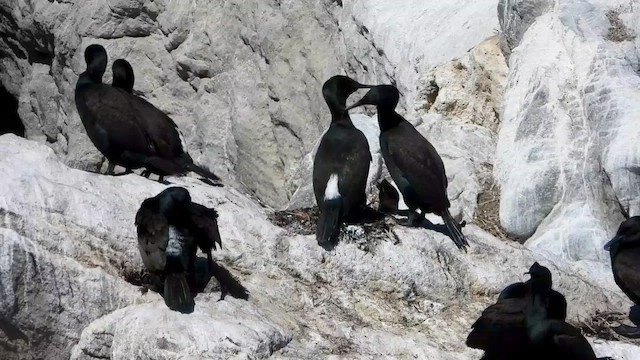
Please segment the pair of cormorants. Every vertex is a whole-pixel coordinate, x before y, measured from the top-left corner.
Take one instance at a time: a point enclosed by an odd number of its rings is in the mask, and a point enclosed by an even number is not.
[[[192,171],[208,179],[215,185],[220,185],[220,179],[210,171],[195,164],[189,154],[185,152],[182,137],[174,121],[143,98],[136,96],[132,93],[134,79],[133,70],[127,60],[119,59],[113,63],[113,86],[103,84],[101,80],[107,65],[107,52],[101,45],[93,44],[85,48],[86,71],[79,76],[75,91],[75,101],[78,112],[89,137],[95,146],[110,161],[108,173],[112,175],[115,165],[124,166],[128,174],[132,169],[145,168],[143,175],[148,177],[150,173],[158,174],[162,183],[164,176],[184,173]]]
[[[399,100],[399,91],[392,85],[364,85],[346,76],[334,76],[325,82],[322,89],[323,96],[330,110],[332,118],[330,126],[321,139],[314,161],[313,172],[313,187],[320,214],[317,226],[316,237],[318,244],[326,248],[336,245],[342,222],[354,213],[365,207],[365,191],[371,156],[367,140],[363,133],[354,126],[349,117],[348,110],[363,105],[377,105],[381,152],[392,178],[399,188],[409,209],[407,224],[412,226],[423,220],[426,213],[434,213],[442,217],[457,247],[466,251],[468,244],[459,225],[452,217],[448,209],[450,205],[446,192],[448,183],[443,162],[436,150],[411,124],[394,110]],[[347,98],[360,88],[372,88],[361,100],[348,107],[346,105]],[[422,214],[417,213],[418,208]]]
[[[138,237],[138,247],[144,264],[147,269],[162,280],[159,287],[166,304],[170,309],[184,313],[193,313],[195,303],[192,295],[196,281],[195,269],[196,253],[198,248],[207,255],[207,272],[218,280],[221,290],[221,301],[227,293],[237,298],[248,299],[247,290],[235,280],[229,272],[214,262],[212,256],[212,250],[221,245],[221,240],[217,222],[218,214],[214,209],[192,202],[188,191],[180,187],[169,187],[154,197],[144,200],[136,215],[135,221]]]
[[[485,309],[479,319],[474,323],[466,341],[467,346],[485,351],[482,360],[530,359],[549,359],[584,360],[597,359],[592,348],[580,330],[565,322],[567,311],[567,302],[563,295],[552,289],[552,275],[549,269],[535,262],[526,273],[532,277],[525,282],[511,284],[502,291],[496,303]]]
[[[615,282],[634,304],[630,311],[629,318],[636,326],[621,325],[613,329],[619,334],[631,338],[640,338],[640,216],[633,216],[622,222],[618,229],[616,234],[610,241],[606,243],[605,247],[610,253],[612,269]]]

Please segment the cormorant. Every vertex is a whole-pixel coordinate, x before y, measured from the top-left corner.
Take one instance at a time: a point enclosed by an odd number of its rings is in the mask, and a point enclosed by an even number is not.
[[[590,344],[582,334],[580,330],[562,320],[550,318],[549,311],[551,304],[551,287],[544,279],[532,277],[527,296],[527,306],[525,312],[525,323],[529,340],[531,344],[531,353],[536,355],[536,359],[590,360],[596,360],[597,358]]]
[[[323,96],[329,108],[332,118],[330,126],[321,139],[314,161],[313,170],[313,185],[315,196],[320,212],[316,233],[316,238],[319,245],[327,250],[336,245],[343,220],[356,210],[364,206],[366,199],[365,192],[369,167],[372,160],[367,140],[364,134],[354,126],[345,108],[348,96],[359,89],[371,87],[370,85],[363,85],[348,77],[338,75],[330,78],[323,84],[322,91]]]
[[[636,306],[632,307],[629,318],[637,327],[623,325],[613,329],[621,335],[632,338],[640,338],[640,216],[633,216],[622,222],[619,227],[615,236],[604,246],[610,253],[613,274],[616,283],[621,289]]]
[[[391,85],[379,85],[374,87],[360,100],[347,108],[347,110],[364,105],[377,105],[378,119],[381,132],[380,137],[381,152],[392,178],[402,193],[404,201],[410,210],[410,215],[407,221],[407,225],[413,225],[418,221],[422,221],[426,213],[434,213],[442,217],[457,247],[466,251],[468,243],[463,234],[460,226],[452,217],[449,211],[450,204],[447,194],[448,183],[443,162],[435,148],[407,121],[399,114],[394,111],[399,99],[399,92],[397,88]],[[421,214],[416,213],[417,208],[421,210]]]
[[[388,181],[388,180],[384,179],[376,185],[379,191],[379,200],[378,211],[389,214],[394,214],[398,213],[399,194],[394,186]]]
[[[96,147],[111,163],[125,167],[128,171],[142,167],[160,175],[160,182],[165,175],[179,174],[191,171],[219,183],[220,179],[216,175],[205,169],[194,164],[192,159],[183,149],[182,141],[175,123],[169,117],[145,100],[129,93],[125,90],[102,83],[102,77],[106,68],[107,56],[105,49],[100,45],[92,44],[85,51],[85,59],[88,69],[80,75],[76,85],[75,100],[78,112],[88,135]]]
[[[217,212],[213,209],[192,202],[188,191],[180,187],[169,187],[154,197],[143,200],[134,222],[137,228],[139,250],[145,267],[152,273],[164,279],[164,300],[169,308],[184,313],[191,313],[195,307],[191,289],[195,283],[195,275],[194,270],[197,248],[207,254],[208,271],[221,283],[221,300],[230,291],[233,296],[247,299],[248,295],[243,287],[239,292],[236,285],[223,275],[219,276],[218,266],[213,261],[211,251],[222,245],[217,223]]]
[[[537,359],[531,351],[531,345],[525,324],[525,312],[527,305],[527,297],[531,283],[535,278],[550,289],[550,299],[548,309],[548,317],[562,321],[566,318],[567,304],[565,297],[557,291],[552,290],[552,276],[549,269],[535,262],[525,274],[529,274],[532,278],[524,282],[515,283],[506,287],[500,294],[496,303],[486,308],[472,326],[472,330],[465,341],[467,346],[485,351],[483,359],[487,360],[508,359]]]

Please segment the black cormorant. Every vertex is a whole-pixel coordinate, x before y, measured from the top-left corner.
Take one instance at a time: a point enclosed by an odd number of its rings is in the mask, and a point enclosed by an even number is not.
[[[380,137],[381,152],[392,178],[402,193],[404,201],[410,210],[410,214],[407,224],[412,225],[424,218],[424,213],[434,213],[442,217],[452,239],[458,248],[466,250],[468,243],[463,234],[460,225],[452,217],[449,211],[450,204],[447,194],[448,183],[443,162],[435,148],[407,121],[395,111],[399,98],[399,92],[397,88],[391,85],[380,85],[374,87],[358,102],[347,108],[347,110],[361,105],[377,105],[378,119],[381,132]],[[417,208],[421,210],[422,214],[416,213]]]
[[[322,93],[331,113],[332,120],[329,128],[322,137],[314,159],[313,172],[313,185],[315,196],[320,212],[316,233],[316,237],[318,244],[328,250],[337,244],[341,223],[352,211],[357,210],[365,205],[366,198],[365,193],[369,168],[372,160],[367,140],[364,134],[354,126],[345,108],[348,96],[359,89],[372,86],[361,84],[346,76],[337,75],[332,77],[325,82],[322,88]]]

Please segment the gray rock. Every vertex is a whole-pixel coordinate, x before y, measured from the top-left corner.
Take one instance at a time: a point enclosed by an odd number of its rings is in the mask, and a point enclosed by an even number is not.
[[[350,226],[345,232],[351,234],[331,253],[318,247],[312,235],[299,235],[270,224],[262,206],[230,187],[216,188],[187,177],[169,177],[169,182],[188,188],[195,202],[218,209],[223,250],[214,252],[215,261],[229,269],[250,292],[249,302],[230,298],[218,302],[219,293],[207,291],[197,295],[195,313],[186,315],[168,311],[158,293],[141,293],[137,287],[122,280],[123,271],[140,271],[133,219],[141,201],[166,187],[136,175],[112,177],[67,168],[47,146],[10,135],[0,136],[0,169],[13,169],[0,178],[0,207],[2,211],[0,265],[0,291],[3,295],[2,317],[33,341],[28,348],[20,339],[8,341],[9,349],[23,349],[23,353],[8,351],[7,358],[36,358],[45,351],[54,359],[128,358],[141,357],[158,359],[189,358],[319,358],[333,354],[345,357],[396,357],[411,356],[450,359],[475,359],[479,352],[465,348],[464,339],[472,322],[505,285],[522,279],[522,273],[535,259],[552,268],[557,288],[568,296],[570,320],[575,324],[591,321],[599,312],[628,310],[629,302],[612,281],[609,267],[593,262],[588,273],[557,255],[535,253],[520,244],[500,241],[472,224],[463,229],[472,245],[468,254],[461,253],[447,236],[434,231],[393,226],[372,239],[362,227]],[[633,360],[638,346],[598,341],[600,354],[618,354]]]

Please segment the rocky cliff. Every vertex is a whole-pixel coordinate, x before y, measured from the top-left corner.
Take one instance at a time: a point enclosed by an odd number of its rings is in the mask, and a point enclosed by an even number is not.
[[[570,322],[584,330],[599,356],[640,360],[640,344],[613,337],[607,324],[624,318],[630,303],[613,282],[607,253],[601,250],[626,211],[638,214],[638,134],[636,102],[640,62],[636,36],[640,20],[637,1],[561,0],[404,1],[402,7],[390,1],[153,1],[149,0],[25,1],[0,0],[0,83],[16,101],[26,136],[0,135],[0,352],[6,359],[124,359],[375,358],[476,359],[482,354],[463,345],[470,325],[506,284],[522,280],[525,269],[536,259],[553,270],[555,287],[568,297]],[[136,71],[136,90],[177,121],[193,158],[223,176],[227,187],[214,189],[191,177],[169,177],[169,182],[188,188],[195,201],[218,209],[223,248],[213,256],[250,290],[249,302],[228,297],[221,302],[214,280],[196,298],[195,313],[186,315],[168,311],[158,293],[141,291],[136,277],[142,270],[133,221],[140,202],[166,186],[135,175],[109,177],[95,172],[105,165],[84,132],[73,103],[73,86],[84,65],[82,51],[90,42],[103,44],[112,59],[127,57]],[[364,83],[395,83],[403,93],[400,110],[438,149],[447,167],[452,213],[470,223],[464,229],[471,245],[469,253],[460,253],[447,236],[433,230],[404,228],[393,224],[348,227],[338,248],[328,253],[316,245],[306,208],[314,204],[309,180],[314,148],[330,119],[319,91],[324,80],[335,73],[347,74]],[[376,120],[367,113],[351,115],[368,137],[374,161],[370,173],[370,198],[375,198],[374,182],[387,175],[379,153]],[[272,208],[288,208],[275,214]]]

